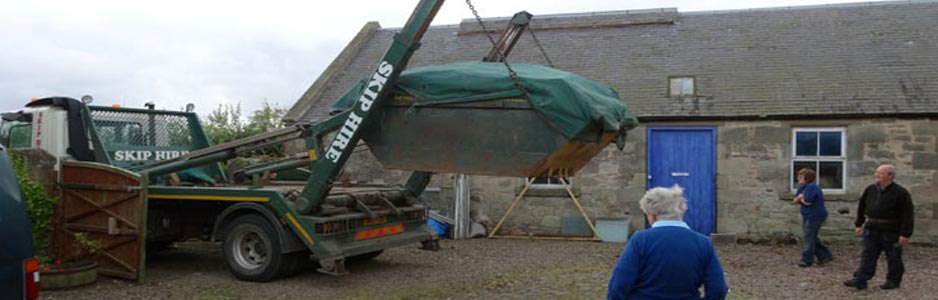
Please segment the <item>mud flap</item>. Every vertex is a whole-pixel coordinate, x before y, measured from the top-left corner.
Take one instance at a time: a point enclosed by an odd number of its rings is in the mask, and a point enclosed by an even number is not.
[[[339,258],[326,258],[319,260],[320,267],[316,270],[322,273],[335,276],[339,276],[348,274],[348,273],[345,267],[345,260],[344,256]]]

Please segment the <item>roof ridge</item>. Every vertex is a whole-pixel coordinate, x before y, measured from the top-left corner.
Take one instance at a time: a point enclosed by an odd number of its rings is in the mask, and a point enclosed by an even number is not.
[[[767,7],[759,8],[736,9],[718,10],[707,10],[697,11],[681,12],[680,15],[703,15],[726,14],[732,14],[752,12],[764,12],[787,11],[803,10],[823,8],[844,8],[867,7],[877,6],[900,5],[922,4],[929,3],[938,4],[938,0],[899,0],[895,1],[877,1],[855,2],[843,3],[821,4],[790,6]]]

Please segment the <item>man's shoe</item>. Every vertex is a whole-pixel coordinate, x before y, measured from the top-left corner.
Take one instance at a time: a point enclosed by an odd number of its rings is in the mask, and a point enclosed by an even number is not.
[[[895,289],[900,287],[900,284],[896,282],[887,280],[885,283],[880,286],[881,289],[886,290]]]
[[[845,286],[853,287],[859,290],[866,289],[867,285],[866,281],[859,280],[859,279],[854,278],[843,282]]]
[[[817,264],[820,266],[822,266],[832,261],[833,261],[833,257],[829,258],[823,258],[818,260]]]
[[[798,267],[805,268],[805,267],[809,267],[813,264],[805,262],[802,261],[798,263]]]

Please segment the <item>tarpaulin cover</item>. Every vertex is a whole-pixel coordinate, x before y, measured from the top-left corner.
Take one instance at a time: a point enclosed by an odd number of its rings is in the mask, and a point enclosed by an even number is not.
[[[529,96],[532,106],[543,115],[568,138],[573,138],[592,123],[601,123],[604,131],[628,130],[637,126],[637,118],[627,107],[616,91],[607,86],[571,73],[540,65],[526,64],[510,64]],[[450,104],[510,98],[523,98],[522,93],[511,78],[503,63],[483,62],[463,62],[459,63],[412,68],[404,71],[394,89],[394,94],[404,94],[413,96],[417,106]],[[368,81],[364,79],[332,106],[339,109],[349,109],[359,98],[361,90]]]

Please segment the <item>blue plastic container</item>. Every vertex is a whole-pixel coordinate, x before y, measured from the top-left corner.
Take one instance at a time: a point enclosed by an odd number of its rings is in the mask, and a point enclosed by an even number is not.
[[[450,225],[436,220],[432,218],[427,218],[427,222],[431,229],[437,234],[440,239],[445,239],[449,238],[449,234],[451,226]]]

